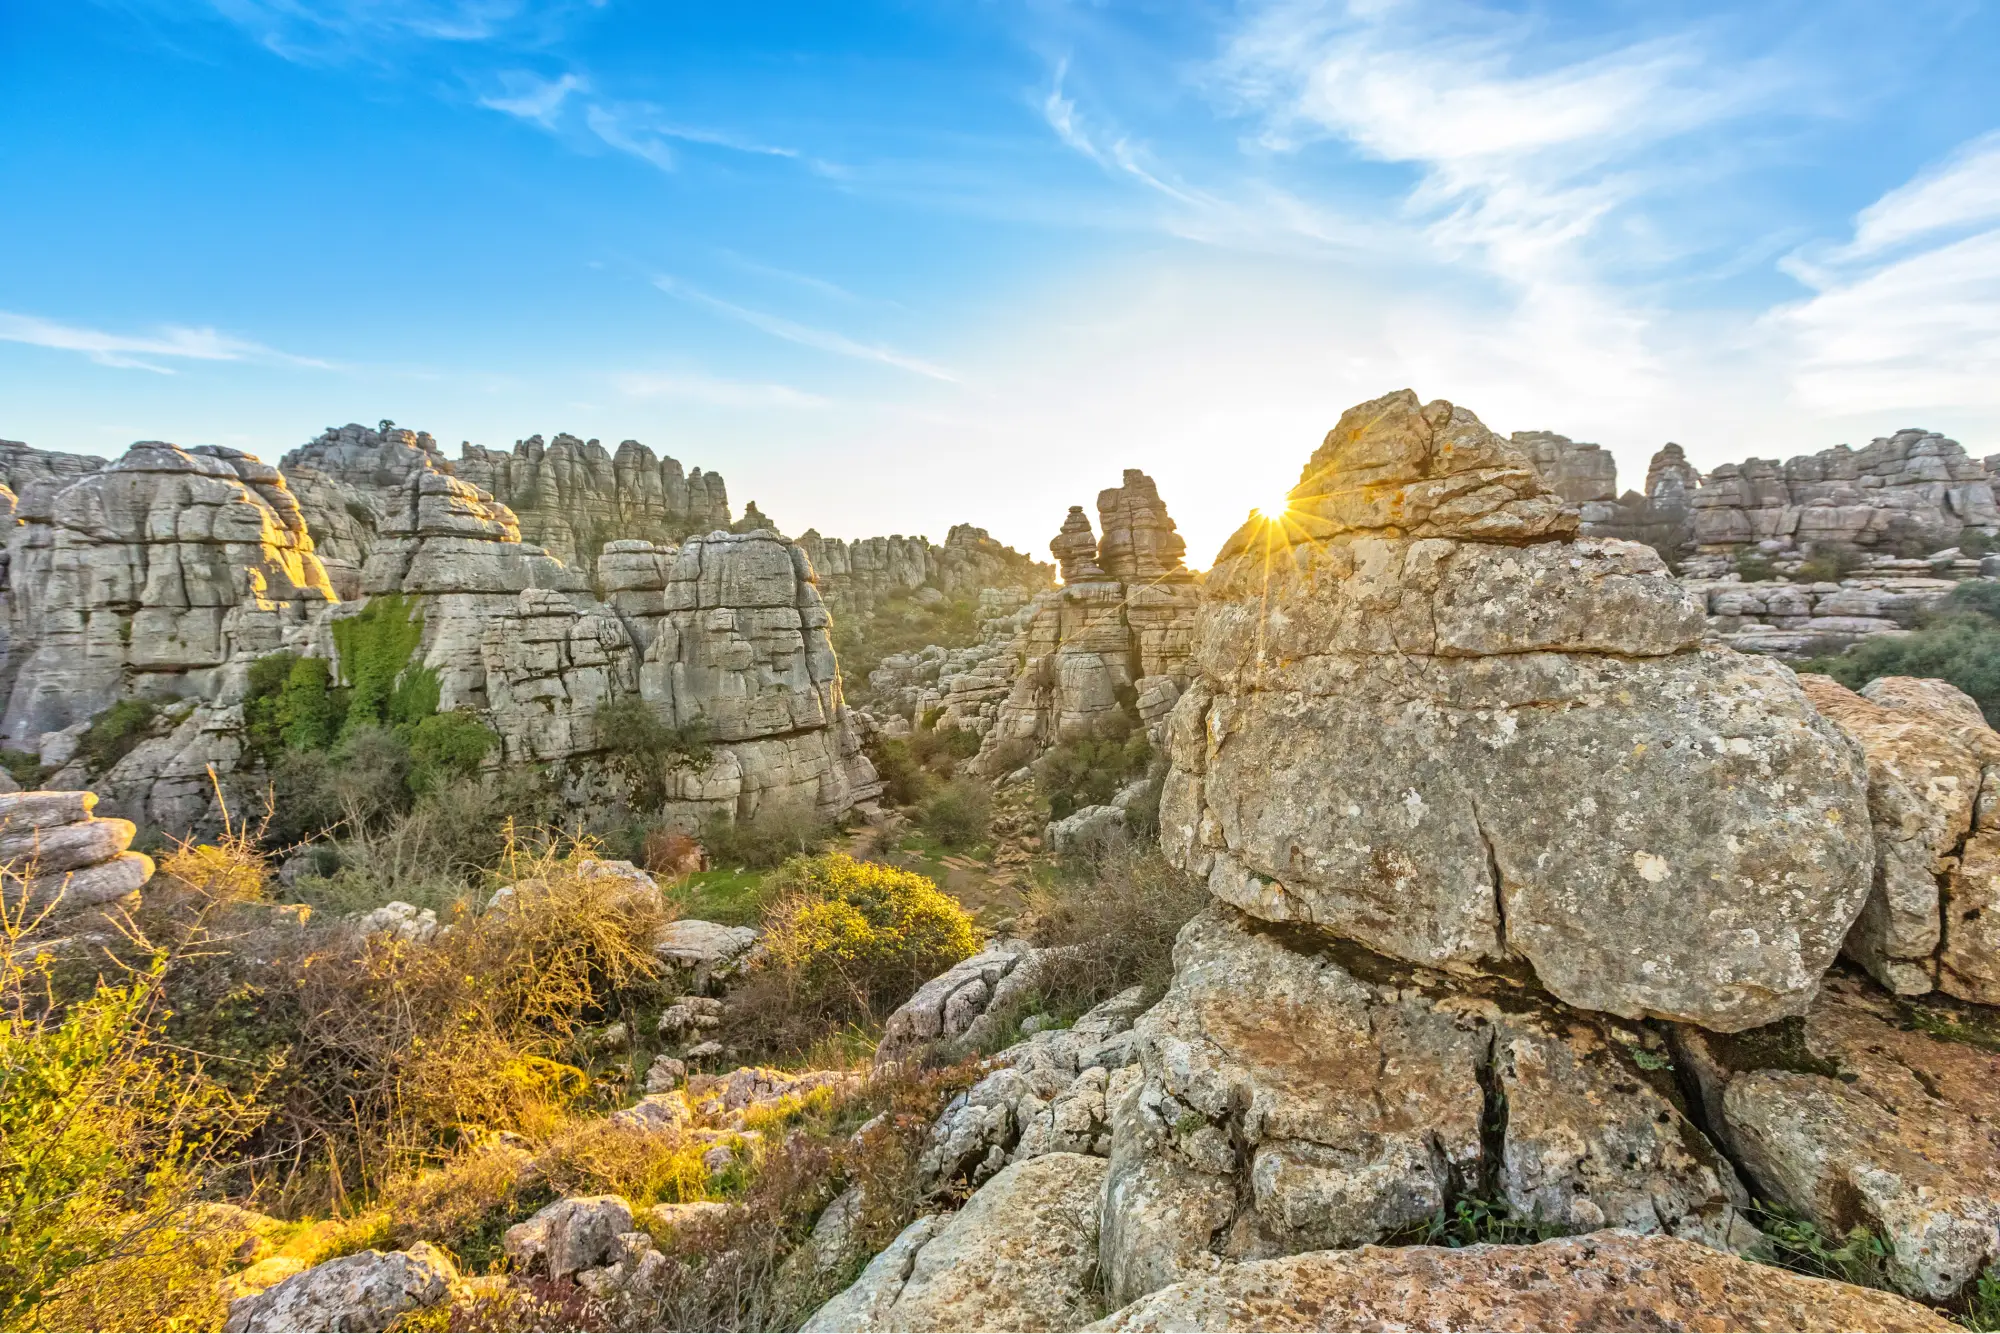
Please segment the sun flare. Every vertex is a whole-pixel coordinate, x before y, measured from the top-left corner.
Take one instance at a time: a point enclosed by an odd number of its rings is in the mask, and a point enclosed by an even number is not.
[[[1253,511],[1254,515],[1265,520],[1274,522],[1283,518],[1291,508],[1291,500],[1287,497],[1273,504],[1259,506]]]

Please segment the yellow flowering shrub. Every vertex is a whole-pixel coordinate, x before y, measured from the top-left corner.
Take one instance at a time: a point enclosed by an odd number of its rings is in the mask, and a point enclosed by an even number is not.
[[[782,977],[795,998],[831,1015],[855,1018],[879,1017],[931,977],[975,952],[979,942],[971,917],[927,876],[837,853],[791,859],[778,873],[777,892],[764,916],[764,968]]]

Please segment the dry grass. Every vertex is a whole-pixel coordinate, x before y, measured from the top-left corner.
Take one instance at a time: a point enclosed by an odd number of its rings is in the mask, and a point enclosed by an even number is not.
[[[1041,989],[1056,1007],[1080,1011],[1137,984],[1156,994],[1163,991],[1172,974],[1172,948],[1179,929],[1208,903],[1206,887],[1169,865],[1155,847],[1115,850],[1088,868],[1073,870],[1032,893],[1024,928],[1038,946],[1068,948],[1048,966]]]

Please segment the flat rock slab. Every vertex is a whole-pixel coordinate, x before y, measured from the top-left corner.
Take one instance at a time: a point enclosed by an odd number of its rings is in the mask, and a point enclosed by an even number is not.
[[[1173,1285],[1133,1303],[1090,1328],[1109,1331],[1346,1330],[1474,1331],[1747,1331],[1870,1330],[1947,1331],[1959,1328],[1935,1311],[1894,1295],[1805,1276],[1743,1260],[1685,1240],[1610,1231],[1525,1246],[1413,1247],[1326,1251],[1233,1266],[1214,1275]]]

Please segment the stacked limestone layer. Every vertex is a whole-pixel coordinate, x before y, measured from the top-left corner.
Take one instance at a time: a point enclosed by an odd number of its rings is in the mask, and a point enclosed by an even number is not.
[[[1584,534],[1645,542],[1675,560],[1697,551],[1727,553],[1755,545],[1772,552],[1841,544],[1873,551],[1920,544],[1935,549],[1951,545],[1968,526],[1990,534],[2000,531],[2000,458],[1973,459],[1957,441],[1917,428],[1906,428],[1857,450],[1844,445],[1783,461],[1754,458],[1719,466],[1704,477],[1688,463],[1681,446],[1670,443],[1652,458],[1644,492],[1616,493],[1614,462],[1600,447],[1547,432],[1517,432],[1512,438],[1556,491],[1581,509]]]
[[[10,616],[19,665],[0,730],[7,744],[33,749],[42,734],[83,722],[129,694],[163,697],[213,694],[232,658],[274,651],[336,597],[295,499],[280,472],[239,451],[213,446],[184,449],[160,442],[141,442],[110,466],[84,474],[48,498],[46,513],[23,513],[9,540]]]
[[[281,458],[279,467],[296,494],[319,553],[339,596],[345,600],[361,596],[361,574],[390,507],[416,474],[429,470],[449,471],[431,434],[387,426],[379,430],[353,423],[327,431]]]
[[[926,537],[897,535],[849,540],[824,537],[811,528],[797,540],[812,564],[823,597],[838,616],[868,611],[885,599],[930,587],[950,598],[974,595],[987,588],[1043,591],[1051,582],[1051,568],[997,541],[986,530],[967,523],[951,526],[944,544],[934,544]]]
[[[1963,580],[1982,577],[1982,569],[2000,564],[1966,559],[1935,562],[1880,560],[1839,581],[1744,580],[1732,573],[1719,578],[1694,577],[1699,563],[1711,558],[1695,557],[1683,565],[1683,584],[1705,605],[1709,633],[1724,645],[1795,661],[1838,651],[1867,639],[1904,633],[1918,626],[1924,614],[1938,609]]]
[[[488,491],[517,515],[525,541],[542,546],[569,565],[588,564],[608,540],[633,539],[673,542],[730,524],[727,490],[722,476],[697,468],[688,473],[676,459],[658,456],[635,439],[621,442],[614,453],[598,442],[560,433],[547,443],[538,435],[516,443],[511,453],[464,443],[455,470],[459,476]]]
[[[150,857],[127,850],[137,830],[130,821],[95,817],[96,794],[88,791],[17,791],[0,794],[0,890],[11,913],[26,908],[24,920],[31,920],[45,911],[60,915],[117,902],[138,891],[154,873]]]
[[[598,763],[608,744],[594,721],[603,704],[637,694],[671,723],[699,723],[717,745],[713,764],[687,776],[676,812],[688,825],[712,810],[749,816],[773,801],[837,813],[880,790],[840,696],[827,627],[804,553],[766,529],[741,537],[718,532],[676,548],[635,541],[609,543],[604,572],[612,606],[599,602],[588,576],[522,539],[518,516],[481,487],[452,475],[427,435],[350,427],[324,436],[296,456],[309,504],[303,507],[280,472],[236,451],[141,443],[115,464],[30,493],[44,506],[14,525],[9,544],[9,627],[20,666],[6,713],[4,740],[61,767],[63,781],[92,781],[121,812],[172,831],[208,827],[219,818],[214,777],[262,786],[245,764],[242,701],[252,663],[280,649],[335,659],[334,623],[383,596],[402,596],[424,625],[412,664],[438,673],[441,709],[471,709],[502,736],[500,760],[553,765],[580,803],[614,798]],[[102,776],[71,759],[88,722],[116,700],[138,694],[163,703],[146,737]],[[354,597],[341,601],[308,533],[306,509],[340,533],[338,569]]]
[[[981,761],[989,768],[1014,760],[1018,746],[1044,747],[1065,736],[1091,733],[1118,715],[1132,713],[1149,726],[1162,722],[1187,680],[1200,582],[1183,562],[1185,547],[1151,477],[1135,469],[1126,469],[1122,485],[1098,494],[1101,536],[1096,538],[1081,507],[1072,507],[1050,547],[1062,573],[1063,586],[1037,598],[1013,651],[1019,669],[1005,700],[993,712]]]

